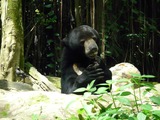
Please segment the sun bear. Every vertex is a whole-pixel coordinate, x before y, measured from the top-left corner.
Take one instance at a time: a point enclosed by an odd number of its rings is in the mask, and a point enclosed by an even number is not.
[[[61,92],[67,94],[73,93],[77,88],[85,87],[93,80],[95,80],[95,85],[99,84],[100,83],[105,83],[106,80],[111,80],[112,75],[110,70],[108,69],[106,65],[99,56],[99,51],[98,44],[97,44],[100,40],[99,35],[97,31],[91,27],[87,25],[81,25],[81,26],[74,28],[62,41],[62,42],[64,46],[62,53],[61,62],[61,74],[62,72],[61,79]]]

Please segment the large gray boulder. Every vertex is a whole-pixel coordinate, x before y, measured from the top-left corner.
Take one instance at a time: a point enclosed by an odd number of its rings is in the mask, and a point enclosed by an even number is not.
[[[72,115],[77,116],[77,110],[83,107],[82,103],[86,102],[86,100],[83,96],[70,94],[71,95],[61,94],[59,89],[56,89],[58,90],[53,92],[47,91],[39,91],[27,90],[27,85],[23,85],[26,89],[24,91],[21,86],[22,89],[15,89],[17,90],[11,89],[8,90],[0,89],[0,119],[3,120],[56,120],[54,119],[61,120],[65,120],[69,119]],[[113,79],[129,78],[130,77],[130,73],[139,73],[138,69],[131,64],[127,63],[120,63],[111,68],[110,68],[112,72],[113,76]],[[106,95],[105,94],[104,99],[109,102],[104,103],[106,107],[110,102],[112,102],[110,95]],[[112,94],[116,94],[114,90],[115,90],[122,85],[127,83],[122,83],[124,84],[114,84],[112,88],[114,89]],[[160,91],[160,84],[156,84],[154,88],[158,90],[156,91]],[[154,94],[158,94],[153,92],[146,97],[148,97],[152,96]],[[144,102],[148,99],[143,97],[144,101]],[[142,91],[146,90],[142,87]],[[128,98],[132,99],[132,96]],[[97,97],[95,96],[89,96],[92,97]]]

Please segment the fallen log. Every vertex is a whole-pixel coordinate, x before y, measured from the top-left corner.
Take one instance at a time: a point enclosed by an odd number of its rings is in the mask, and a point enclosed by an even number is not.
[[[33,65],[27,62],[25,65],[26,69],[27,74],[28,72],[28,77],[25,78],[25,82],[28,83],[30,83],[32,86],[34,90],[49,91],[57,91],[56,87],[48,80],[48,78],[43,75],[39,72],[37,70],[34,66],[33,68]]]

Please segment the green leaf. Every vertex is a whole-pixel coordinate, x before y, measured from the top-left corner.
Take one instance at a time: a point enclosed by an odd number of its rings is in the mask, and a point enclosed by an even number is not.
[[[75,99],[70,101],[67,105],[65,109],[68,109],[72,104],[73,106],[73,102],[74,104],[77,100],[78,101],[79,98],[77,98]]]
[[[129,117],[128,120],[138,120],[134,117]]]
[[[112,110],[107,110],[106,113],[111,114],[116,114],[118,110],[116,109],[110,109]]]
[[[154,84],[153,83],[145,82],[140,84],[146,87],[154,88]]]
[[[156,104],[160,105],[160,96],[156,97],[158,96],[154,96],[150,97],[151,101]]]
[[[136,14],[138,14],[139,11],[136,9],[132,9],[132,12]]]
[[[133,83],[129,83],[129,84],[122,86],[119,88],[118,89],[122,91],[133,86],[134,84]]]
[[[127,96],[133,94],[131,92],[127,91],[123,92],[119,95],[122,96]]]
[[[50,44],[54,42],[52,41],[54,40],[51,39],[47,40],[47,42],[50,46]]]
[[[131,73],[131,76],[134,77],[141,77],[141,74],[135,73]]]
[[[53,35],[59,37],[61,35],[58,33],[56,33]]]
[[[98,105],[101,109],[101,113],[102,111],[105,112],[106,111],[106,107],[102,104],[103,103],[97,102]]]
[[[141,107],[141,109],[149,111],[152,110],[152,106],[149,104],[143,104],[139,107]]]
[[[87,91],[91,92],[95,92],[97,88],[95,87],[90,88],[92,89],[87,89]]]
[[[90,90],[93,86],[95,82],[95,80],[94,80],[89,84],[87,86],[87,90]]]
[[[44,6],[47,8],[51,8],[52,6],[52,4],[48,4]]]
[[[137,119],[140,120],[146,120],[146,115],[140,112],[139,114],[138,112]]]
[[[108,86],[108,84],[104,83],[102,83],[97,85],[95,86]]]
[[[86,90],[86,88],[82,88],[84,87],[80,88],[79,88],[74,91],[75,92],[85,92]]]
[[[47,57],[53,57],[55,55],[52,53],[48,54],[47,53]]]
[[[133,4],[136,4],[137,2],[137,0],[131,0]]]
[[[47,29],[52,29],[53,28],[52,25],[50,25],[45,28]]]
[[[130,99],[128,99],[124,97],[120,97],[116,98],[120,103],[126,105],[131,106],[131,104],[129,100]]]
[[[85,120],[85,118],[81,115],[83,114],[78,114],[78,116],[79,120]],[[72,120],[72,119],[71,118],[71,120]]]
[[[113,80],[111,80],[115,83],[127,82],[131,80],[124,78],[123,79]]]
[[[106,87],[102,87],[98,88],[98,90],[94,93],[98,94],[102,94],[106,93],[108,88]]]
[[[155,78],[155,76],[151,75],[143,75],[140,77],[145,78]]]
[[[37,14],[40,14],[40,12],[37,8],[35,11]]]
[[[151,112],[153,113],[152,114],[156,115],[156,116],[160,117],[160,110],[155,110]]]
[[[83,114],[85,112],[84,108],[79,109],[77,110],[78,114]]]
[[[85,97],[83,98],[89,98],[89,95],[90,97],[92,93],[90,92],[85,92],[83,96]]]
[[[51,68],[55,67],[54,66],[54,64],[48,64],[47,66]]]
[[[111,80],[107,80],[106,82],[108,85],[112,85],[110,84],[115,83]]]
[[[148,89],[144,90],[143,94],[144,96],[152,90],[147,88]]]
[[[90,104],[83,103],[83,107],[87,114],[91,116],[93,115],[92,110],[92,109],[94,105]]]
[[[51,11],[47,14],[50,16],[54,15],[54,11]]]

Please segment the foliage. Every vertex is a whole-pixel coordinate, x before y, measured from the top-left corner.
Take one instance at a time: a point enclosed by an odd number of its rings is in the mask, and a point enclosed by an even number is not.
[[[99,1],[95,1],[95,7],[91,6],[93,5],[92,1],[79,0],[73,1],[68,0],[64,1],[58,0],[45,0],[41,1],[37,0],[23,0],[23,15],[25,35],[25,51],[26,61],[31,62],[41,73],[46,74],[51,74],[55,76],[60,76],[60,72],[59,68],[60,64],[60,58],[61,48],[60,39],[63,39],[69,32],[73,28],[81,24],[91,25],[92,22],[91,19],[92,14],[94,14],[95,29],[99,32],[101,37],[102,26],[104,31],[105,40],[103,44],[101,40],[98,48],[105,48],[105,56],[107,56],[107,64],[110,66],[123,61],[126,61],[131,63],[138,67],[142,74],[143,73],[152,74],[159,78],[160,74],[160,60],[159,53],[160,55],[159,46],[160,45],[159,38],[160,34],[159,30],[160,26],[159,24],[160,12],[160,4],[159,0],[149,1],[129,0],[131,1],[125,0],[120,1],[116,0],[105,0],[105,2]],[[104,19],[100,17],[99,14],[104,13]],[[103,13],[101,8],[104,4],[105,9]],[[98,22],[104,20],[104,26]],[[105,44],[105,46],[101,46]]]
[[[142,73],[152,74],[159,77],[159,69],[158,67],[160,63],[159,59],[155,56],[159,56],[160,52],[158,49],[156,44],[159,44],[158,37],[159,36],[157,32],[159,31],[158,24],[157,15],[156,11],[154,15],[151,11],[147,11],[147,6],[155,10],[159,8],[155,7],[159,4],[159,1],[152,2],[148,2],[135,0],[131,0],[113,1],[109,0],[105,3],[107,3],[106,18],[106,28],[105,32],[106,44],[107,51],[106,54],[111,60],[111,62],[117,63],[120,61],[127,61],[134,64],[136,66],[137,66]],[[151,3],[153,6],[151,7]]]
[[[8,112],[10,108],[10,104],[6,104],[2,110],[0,112],[0,117],[7,117],[9,113]]]
[[[160,110],[156,109],[156,108],[160,107],[160,95],[158,95],[158,91],[155,90],[153,84],[143,81],[147,78],[152,78],[155,76],[149,75],[141,75],[143,76],[137,75],[133,75],[132,74],[133,78],[127,80],[131,81],[131,83],[120,87],[117,92],[107,92],[106,89],[105,85],[109,85],[110,86],[116,82],[121,82],[124,80],[112,81],[108,80],[105,84],[100,84],[98,89],[97,90],[94,86],[93,88],[94,82],[93,80],[91,83],[86,87],[88,88],[81,88],[76,90],[75,92],[85,92],[83,97],[85,98],[87,102],[82,102],[83,107],[76,112],[78,112],[79,120],[117,120],[117,119],[121,120],[125,119],[132,120],[155,120],[160,119]],[[149,92],[151,95],[151,90],[157,93],[157,95],[152,95],[148,97]],[[94,94],[98,94],[98,96],[94,96],[94,98],[89,97],[92,93]],[[106,100],[105,98],[105,94],[109,95],[110,100]],[[135,85],[139,89],[134,89]],[[141,89],[144,88],[144,90]],[[106,102],[107,106],[105,104]]]
[[[56,56],[57,52],[55,51],[59,51],[60,47],[56,46],[54,47],[56,48],[51,47],[56,44],[56,41],[54,39],[55,37],[59,37],[59,34],[55,32],[54,31],[54,25],[57,21],[57,17],[55,13],[53,8],[56,6],[54,5],[52,0],[50,1],[43,2],[46,3],[43,6],[43,12],[41,9],[41,11],[37,9],[35,11],[37,15],[36,20],[40,25],[44,26],[46,34],[47,33],[49,34],[46,37],[46,47],[47,47],[46,51],[49,51],[46,54],[46,58],[48,62],[45,67],[46,69],[50,70],[49,74],[54,74],[51,72],[55,67],[56,65],[57,67],[57,63],[61,62],[58,59],[55,61]],[[57,73],[60,71],[55,71],[55,73]],[[50,34],[51,33],[53,34]],[[53,52],[54,51],[56,52]]]
[[[60,58],[60,50],[61,50],[59,38],[60,36],[58,29],[58,14],[59,0],[57,1],[52,0],[36,1],[38,0],[26,1],[27,0],[23,1],[24,7],[24,17],[25,38],[25,60],[31,63],[42,73],[46,75],[50,75],[59,76],[60,72],[59,70]]]

